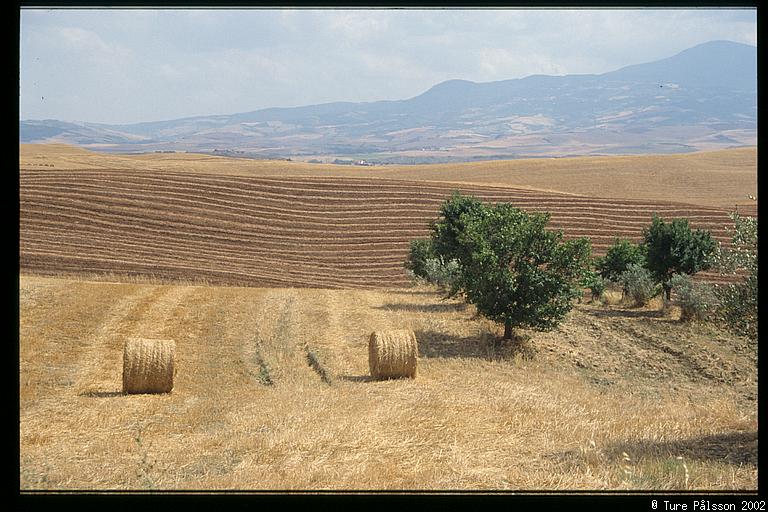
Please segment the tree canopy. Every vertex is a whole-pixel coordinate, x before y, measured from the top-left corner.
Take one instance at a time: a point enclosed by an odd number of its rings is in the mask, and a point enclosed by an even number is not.
[[[702,270],[707,270],[711,265],[711,259],[717,245],[707,230],[691,230],[687,219],[675,219],[667,223],[654,213],[651,226],[643,230],[644,243],[646,251],[646,265],[656,281],[662,284],[666,300],[670,300],[671,288],[670,280],[676,274],[685,274],[692,275]]]
[[[590,267],[591,245],[587,238],[563,241],[563,232],[545,229],[550,217],[547,213],[527,213],[506,203],[486,205],[473,198],[456,194],[441,207],[441,218],[433,224],[433,238],[435,251],[447,258],[455,258],[460,265],[455,288],[486,317],[505,325],[504,339],[512,338],[514,328],[523,327],[545,330],[555,328],[572,307],[573,299],[580,296],[582,292],[580,284]]]
[[[597,270],[602,278],[614,282],[618,282],[622,274],[633,264],[640,265],[644,265],[646,260],[644,246],[635,244],[628,239],[616,237],[613,245],[609,247],[606,253],[602,258],[598,258],[595,265]]]

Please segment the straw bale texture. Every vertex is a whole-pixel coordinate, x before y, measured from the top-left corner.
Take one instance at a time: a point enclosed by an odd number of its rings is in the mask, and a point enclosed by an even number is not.
[[[371,376],[376,380],[405,377],[415,378],[417,370],[418,347],[416,337],[412,330],[392,330],[390,331],[377,331],[372,333],[369,340],[369,364]]]
[[[172,391],[174,376],[175,344],[174,340],[150,339],[132,338],[127,340],[124,347],[123,364],[123,392],[127,394],[142,393],[166,393]]]

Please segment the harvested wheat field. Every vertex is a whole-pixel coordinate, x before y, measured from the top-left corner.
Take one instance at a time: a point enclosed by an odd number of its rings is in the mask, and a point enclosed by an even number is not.
[[[706,325],[685,325],[650,308],[640,309],[580,304],[556,332],[535,333],[518,347],[495,347],[491,341],[500,332],[461,303],[441,300],[434,289],[424,287],[372,290],[339,290],[195,286],[99,282],[22,275],[20,289],[20,489],[528,489],[757,489],[757,448],[756,353],[744,340]],[[124,395],[121,391],[123,342],[130,337],[175,339],[177,372],[172,394]],[[371,332],[394,327],[413,330],[419,342],[418,377],[376,382],[368,376],[368,343]]]
[[[23,145],[20,178],[20,264],[22,271],[53,275],[115,274],[244,286],[343,288],[375,288],[381,286],[405,286],[409,283],[402,267],[411,239],[429,236],[428,222],[436,218],[440,204],[455,190],[492,202],[506,201],[529,211],[548,211],[552,216],[550,227],[563,230],[567,238],[586,236],[591,238],[595,255],[603,254],[618,235],[638,242],[654,211],[666,219],[686,217],[694,228],[709,229],[717,240],[730,244],[728,207],[656,200],[609,198],[608,187],[597,188],[602,195],[596,197],[518,187],[468,183],[391,179],[389,171],[380,171],[385,177],[362,177],[346,170],[344,175],[290,175],[277,165],[270,175],[229,174],[195,166],[193,162],[214,160],[227,171],[229,160],[188,156],[189,170],[178,163],[162,167],[169,158],[101,156],[80,150],[42,147],[38,167]],[[755,202],[740,208],[743,213],[756,214]],[[128,160],[134,167],[96,167],[108,163],[116,166]],[[723,280],[712,272],[701,277],[714,281]],[[90,161],[90,167],[72,168],[74,164]],[[448,179],[457,174],[455,168],[446,169]],[[263,171],[265,162],[253,162]],[[300,164],[304,171],[312,165]],[[423,170],[425,177],[435,172]]]

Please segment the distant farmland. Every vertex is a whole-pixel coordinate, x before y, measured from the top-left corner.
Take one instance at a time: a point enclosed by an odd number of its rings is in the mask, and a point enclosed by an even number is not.
[[[354,288],[399,287],[409,283],[402,267],[411,239],[429,236],[428,222],[436,218],[440,204],[456,189],[486,201],[506,201],[529,211],[547,211],[553,215],[549,227],[562,229],[568,238],[586,236],[592,239],[594,254],[603,254],[617,235],[639,240],[654,211],[666,219],[688,217],[693,227],[709,229],[716,239],[727,244],[730,236],[725,227],[732,225],[726,208],[647,200],[606,199],[519,188],[475,184],[333,176],[313,177],[226,176],[212,173],[146,169],[82,169],[22,168],[20,172],[20,264],[22,272],[62,275],[117,274],[208,282],[212,284],[273,287]],[[715,273],[703,276],[717,281]]]

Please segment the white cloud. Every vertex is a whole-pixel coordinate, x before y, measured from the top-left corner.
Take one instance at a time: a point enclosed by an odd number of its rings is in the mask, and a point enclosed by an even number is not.
[[[482,79],[489,81],[523,77],[535,74],[560,75],[564,73],[564,68],[556,63],[551,57],[532,52],[501,48],[482,48],[480,52],[480,68],[483,73]]]
[[[704,9],[671,10],[645,9],[624,10],[480,9],[353,9],[211,10],[53,9],[49,10],[21,10],[21,79],[20,114],[22,118],[53,118],[120,123],[335,101],[370,101],[411,97],[446,79],[459,78],[476,81],[503,80],[537,74],[602,73],[627,65],[665,58],[701,42],[718,38],[756,44],[756,11]]]
[[[71,56],[90,61],[101,66],[107,66],[115,70],[124,68],[127,62],[134,58],[133,52],[129,49],[117,44],[107,42],[95,32],[74,27],[65,27],[58,30],[58,35],[61,40],[61,49],[67,52]]]
[[[318,17],[321,22],[326,21],[331,32],[351,42],[357,43],[374,38],[382,34],[386,33],[389,27],[388,11],[376,10],[355,10],[353,11],[333,11],[321,13]]]

